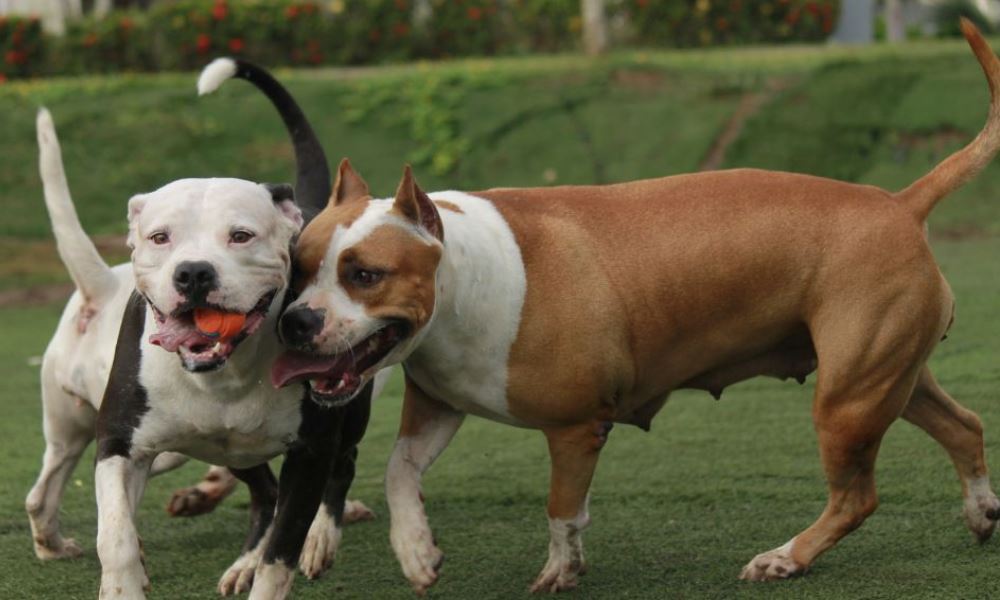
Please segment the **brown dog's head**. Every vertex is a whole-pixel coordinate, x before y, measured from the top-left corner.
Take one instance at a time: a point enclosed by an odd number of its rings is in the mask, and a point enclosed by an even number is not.
[[[348,403],[381,368],[402,361],[411,352],[434,312],[436,293],[436,273],[443,249],[443,227],[435,206],[417,184],[408,165],[394,199],[371,199],[367,185],[345,159],[341,164],[329,205],[304,229],[296,248],[293,289],[300,294],[279,319],[279,335],[288,350],[277,360],[272,370],[272,383],[277,387],[308,379],[314,401],[334,407]]]

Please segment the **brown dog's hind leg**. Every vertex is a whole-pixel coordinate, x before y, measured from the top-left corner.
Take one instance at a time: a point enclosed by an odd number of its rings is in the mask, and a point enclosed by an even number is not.
[[[957,403],[935,380],[929,369],[925,366],[921,371],[916,388],[903,414],[903,418],[924,430],[948,452],[955,466],[961,482],[964,499],[963,514],[970,531],[982,543],[991,537],[1000,518],[1000,501],[991,489],[984,453],[983,430],[980,420],[976,414]]]
[[[582,531],[589,525],[588,504],[588,493],[601,449],[606,441],[611,426],[610,422],[597,421],[569,427],[545,430],[549,448],[551,463],[550,494],[547,507],[550,535],[549,554],[547,562],[531,587],[531,592],[555,592],[576,588],[577,576],[585,572],[582,539]]]
[[[196,516],[210,512],[235,490],[239,482],[227,467],[214,465],[209,467],[203,478],[194,486],[176,490],[169,501],[166,510],[172,516],[183,516],[187,517]]]

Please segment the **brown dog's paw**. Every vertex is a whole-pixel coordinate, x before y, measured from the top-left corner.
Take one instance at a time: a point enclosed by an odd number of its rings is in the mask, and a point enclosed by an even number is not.
[[[791,556],[791,543],[758,555],[745,566],[740,575],[740,579],[748,581],[768,581],[784,579],[802,575],[806,572],[806,567],[797,563]]]
[[[343,524],[345,525],[357,522],[373,520],[376,518],[375,513],[360,501],[356,500],[347,500],[345,506],[343,517]]]

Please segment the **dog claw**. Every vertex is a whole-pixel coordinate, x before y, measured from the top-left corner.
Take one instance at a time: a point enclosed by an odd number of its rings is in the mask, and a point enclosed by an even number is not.
[[[782,547],[758,555],[743,568],[740,574],[740,579],[747,581],[768,581],[786,579],[804,574],[807,569],[792,559],[786,547]]]

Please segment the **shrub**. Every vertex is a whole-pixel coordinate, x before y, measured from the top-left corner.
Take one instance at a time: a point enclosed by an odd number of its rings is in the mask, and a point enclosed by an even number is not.
[[[819,41],[824,39],[832,32],[840,5],[839,0],[674,0],[667,2],[652,0],[626,0],[625,9],[630,19],[636,40],[642,44],[665,46],[702,46],[724,44],[769,43]]]
[[[516,45],[531,51],[557,51],[578,47],[582,26],[579,0],[512,0],[509,4],[511,25],[518,38]]]
[[[982,31],[988,34],[993,33],[995,29],[992,24],[970,0],[950,0],[937,6],[934,13],[934,19],[937,26],[937,34],[942,37],[961,37],[962,33],[959,25],[961,16],[969,19]]]
[[[430,0],[434,16],[426,22],[429,46],[427,50],[428,55],[435,58],[468,55],[492,55],[497,53],[505,41],[504,19],[499,0]]]
[[[103,19],[88,18],[69,22],[64,38],[50,38],[51,46],[48,71],[59,73],[107,72],[124,71],[144,71],[154,69],[155,63],[152,48],[149,42],[149,27],[146,15],[140,12],[116,12]]]
[[[12,78],[24,77],[41,70],[43,53],[43,37],[40,23],[38,19],[34,17],[23,18],[17,17],[5,17],[0,14],[0,84]]]

